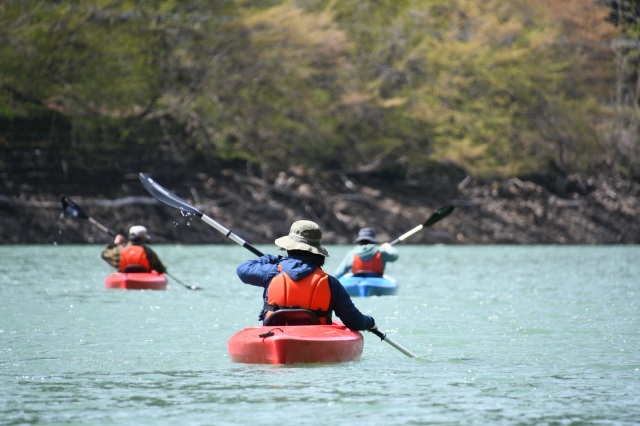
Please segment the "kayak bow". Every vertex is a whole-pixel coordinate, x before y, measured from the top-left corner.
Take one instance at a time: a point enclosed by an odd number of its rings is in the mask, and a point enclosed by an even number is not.
[[[335,363],[340,362],[354,361],[360,359],[364,345],[364,338],[360,332],[351,330],[335,320],[333,325],[263,326],[245,328],[231,336],[228,342],[228,350],[232,361],[240,363],[263,364]]]

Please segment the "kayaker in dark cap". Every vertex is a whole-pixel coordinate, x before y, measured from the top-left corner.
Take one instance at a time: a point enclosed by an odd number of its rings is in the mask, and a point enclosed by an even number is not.
[[[331,324],[332,312],[349,328],[358,331],[376,328],[374,319],[370,316],[362,314],[355,306],[347,292],[337,279],[327,274],[322,270],[325,260],[329,255],[326,249],[321,245],[322,231],[316,223],[306,220],[301,220],[292,223],[289,234],[275,240],[276,245],[288,252],[286,257],[267,254],[245,262],[237,267],[237,275],[244,283],[264,288],[264,305],[259,317],[265,324],[274,312],[291,309],[303,309],[312,311],[318,318],[321,324]]]
[[[145,226],[132,226],[129,231],[129,242],[125,245],[126,240],[124,236],[119,234],[115,237],[112,244],[107,244],[102,253],[102,258],[109,264],[117,269],[121,272],[147,272],[153,270],[162,273],[166,272],[166,269],[155,252],[144,243],[150,238]]]
[[[369,227],[360,229],[357,239],[353,242],[358,245],[350,251],[343,259],[341,263],[334,271],[334,275],[339,278],[351,271],[354,275],[373,276],[383,277],[386,264],[396,261],[399,257],[398,251],[389,243],[380,244],[376,237],[373,229]]]

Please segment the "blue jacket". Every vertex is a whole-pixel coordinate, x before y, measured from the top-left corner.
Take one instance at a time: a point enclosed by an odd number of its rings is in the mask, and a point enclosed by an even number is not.
[[[263,298],[266,303],[268,292],[268,287],[272,279],[279,274],[278,265],[282,266],[283,270],[295,281],[299,280],[310,274],[319,266],[310,259],[303,256],[293,255],[286,257],[267,254],[258,258],[247,261],[237,267],[237,274],[240,279],[244,283],[264,288]],[[370,316],[362,314],[355,306],[345,289],[335,277],[329,276],[329,283],[331,294],[331,299],[329,307],[344,324],[349,328],[357,331],[371,329],[375,324],[374,319]],[[266,315],[263,308],[260,315],[262,321]]]
[[[358,245],[347,253],[338,267],[334,270],[334,276],[338,279],[347,273],[352,272],[351,268],[353,261],[353,256],[356,254],[366,261],[370,260],[377,252],[381,253],[383,264],[386,268],[386,264],[396,261],[399,257],[398,251],[394,247],[390,247],[383,249],[379,246],[375,244],[366,244],[362,245]]]

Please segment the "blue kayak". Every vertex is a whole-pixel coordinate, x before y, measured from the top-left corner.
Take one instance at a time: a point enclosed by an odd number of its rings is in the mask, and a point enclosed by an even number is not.
[[[395,279],[385,275],[381,277],[379,276],[364,276],[349,274],[347,274],[339,278],[340,282],[347,291],[350,296],[355,297],[380,296],[387,295],[393,295],[397,293],[399,286]]]

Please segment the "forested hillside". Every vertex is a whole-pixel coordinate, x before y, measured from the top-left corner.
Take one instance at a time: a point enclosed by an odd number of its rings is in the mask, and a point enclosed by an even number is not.
[[[550,176],[581,176],[583,181],[603,173],[634,184],[640,180],[640,144],[638,140],[640,85],[638,60],[640,1],[636,0],[454,0],[387,0],[366,3],[329,0],[278,1],[198,0],[144,2],[104,0],[8,1],[0,3],[0,173],[4,206],[12,201],[63,193],[117,197],[119,187],[143,170],[173,182],[203,174],[215,176],[227,169],[263,183],[261,198],[280,180],[304,174],[347,182],[355,176],[375,176],[394,186],[450,170],[473,179],[504,181],[512,178],[545,180]]]

